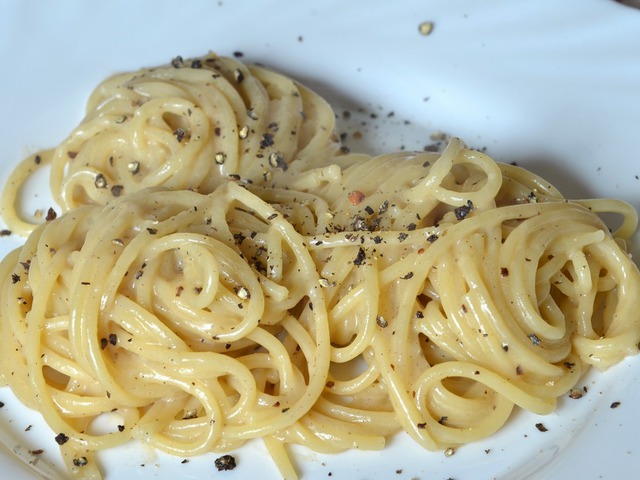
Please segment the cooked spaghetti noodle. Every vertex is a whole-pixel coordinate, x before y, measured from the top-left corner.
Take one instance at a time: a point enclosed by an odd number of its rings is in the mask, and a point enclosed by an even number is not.
[[[91,116],[53,155],[54,192],[67,213],[36,228],[23,245],[0,263],[0,376],[25,404],[40,411],[57,436],[68,469],[80,478],[101,478],[93,453],[135,439],[174,455],[189,456],[235,448],[250,439],[261,438],[285,479],[297,478],[285,445],[298,443],[320,452],[383,448],[388,437],[401,429],[427,450],[446,448],[488,437],[504,425],[515,406],[540,414],[549,413],[592,364],[603,369],[638,351],[640,339],[640,274],[623,246],[637,226],[637,214],[628,204],[613,200],[568,200],[544,180],[521,168],[501,164],[453,139],[443,154],[402,152],[375,157],[353,154],[328,159],[297,144],[290,152],[297,166],[264,182],[259,143],[248,156],[237,153],[227,162],[168,171],[162,166],[195,161],[197,150],[149,148],[144,157],[158,168],[123,187],[122,195],[101,196],[102,180],[108,185],[129,175],[116,151],[102,150],[93,138],[141,134],[133,118],[120,123]],[[140,77],[113,78],[94,94],[89,111],[127,112],[138,81],[173,98],[175,87],[157,79],[169,74],[150,69]],[[332,148],[328,129],[315,126],[303,144]],[[613,235],[595,212],[615,212],[624,219]],[[204,74],[202,67],[169,73],[187,85]],[[165,116],[159,137],[180,142],[170,130],[177,126]],[[98,162],[87,170],[72,171],[81,153]],[[107,417],[112,428],[104,433],[95,426]],[[113,95],[123,83],[133,88]]]
[[[37,168],[51,163],[50,184],[54,199],[64,212],[88,204],[105,204],[116,197],[154,186],[176,189],[190,189],[208,193],[231,177],[240,176],[244,181],[260,184],[278,183],[278,177],[296,175],[298,161],[313,158],[313,162],[324,162],[336,153],[338,144],[334,132],[335,115],[324,99],[292,79],[263,67],[244,64],[234,59],[210,54],[204,57],[186,60],[178,57],[169,65],[116,75],[106,80],[95,89],[88,102],[85,117],[75,130],[56,148],[40,152],[25,159],[3,192],[2,216],[14,232],[27,235],[35,225],[17,214],[15,203],[21,183]]]

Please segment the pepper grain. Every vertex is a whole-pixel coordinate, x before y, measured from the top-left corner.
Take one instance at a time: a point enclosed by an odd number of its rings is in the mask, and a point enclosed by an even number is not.
[[[226,471],[235,469],[237,465],[235,458],[231,455],[224,455],[214,460],[214,464],[218,471]]]

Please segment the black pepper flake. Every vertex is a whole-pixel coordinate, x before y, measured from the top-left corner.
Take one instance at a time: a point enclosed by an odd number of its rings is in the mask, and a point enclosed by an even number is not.
[[[239,84],[243,82],[245,78],[243,73],[239,68],[235,70],[234,74],[235,82]]]
[[[423,317],[424,319],[424,313],[422,311],[418,310],[415,314],[416,318],[422,319]]]
[[[181,464],[184,464],[189,463],[189,460],[187,459],[183,459],[181,462]]]
[[[274,219],[279,215],[276,213],[274,213],[270,215],[267,217],[267,221],[268,219],[269,221]]]
[[[401,277],[400,278],[404,280],[407,280],[413,278],[414,274],[413,272],[408,272],[408,273]]]
[[[233,236],[234,240],[237,245],[241,245],[242,243],[246,238],[246,236],[240,232],[233,234]]]
[[[70,159],[74,159],[77,155],[77,152],[69,151],[68,150],[67,154]]]
[[[102,350],[103,350],[107,347],[108,343],[108,340],[105,338],[101,338],[100,341],[100,345]]]
[[[68,442],[69,441],[69,437],[63,433],[59,433],[55,438],[55,440],[58,445],[62,445]]]
[[[407,225],[407,229],[408,231],[412,231],[416,229],[417,227],[418,226],[414,223],[409,223],[411,224]]]
[[[13,284],[18,283],[21,279],[22,278],[18,275],[14,273],[12,275],[12,282]]]
[[[77,467],[83,467],[87,465],[88,463],[88,461],[86,457],[82,456],[83,457],[75,458],[73,460],[73,464]]]
[[[225,163],[226,161],[227,156],[225,152],[219,151],[221,152],[217,152],[214,156],[214,160],[216,164],[221,165]]]
[[[401,242],[405,240],[408,236],[408,234],[404,232],[401,232],[398,236],[399,241]]]
[[[611,410],[612,409],[613,409],[617,408],[620,404],[622,402],[616,401],[614,402],[610,405]]]
[[[385,328],[388,326],[388,322],[382,315],[378,315],[376,318],[376,321],[379,327],[380,326],[381,328]]]
[[[425,429],[426,427],[426,422],[424,423],[419,423],[416,425],[418,429]]]
[[[124,189],[124,186],[122,185],[114,185],[111,189],[111,194],[115,197],[119,197]]]
[[[49,208],[45,219],[47,221],[51,221],[56,219],[57,218],[57,214],[53,208]]]
[[[509,275],[509,271],[508,268],[505,267],[501,267],[500,272],[500,273],[502,277],[507,277]]]
[[[516,374],[518,375],[522,375],[524,373],[523,369],[519,364],[516,368]]]
[[[356,216],[353,221],[352,226],[353,230],[357,231],[361,231],[369,229],[368,228],[365,220],[359,216]],[[350,240],[354,241],[358,238],[354,236],[350,238]]]
[[[454,213],[456,217],[458,220],[462,220],[466,218],[473,209],[473,203],[469,200],[468,200],[466,205],[461,206],[454,209]]]
[[[528,337],[535,346],[540,345],[541,341],[539,337],[534,333],[532,333],[528,335]]]
[[[102,173],[98,173],[94,179],[94,183],[95,187],[100,189],[102,188],[106,188],[107,186],[107,181],[105,177]]]
[[[572,399],[578,399],[582,398],[584,394],[581,390],[577,389],[572,389],[569,394],[568,396]]]
[[[244,55],[242,51],[234,51],[233,53],[234,57],[239,58],[243,57],[243,55]]]
[[[236,468],[236,461],[234,457],[230,455],[224,455],[216,459],[214,463],[218,471],[223,471],[232,470]]]
[[[269,155],[269,162],[272,167],[276,168],[280,168],[284,171],[288,170],[288,165],[284,158],[284,156],[279,152],[274,152]]]
[[[264,133],[262,137],[262,139],[260,143],[260,148],[264,149],[274,144],[273,135],[269,133]]]
[[[40,155],[37,155],[34,157],[34,161],[36,165],[39,165],[41,163],[41,159],[42,160]]]
[[[371,206],[367,205],[364,209],[365,212],[369,215],[373,215],[375,212]]]
[[[536,423],[535,426],[540,432],[546,432],[549,430],[541,423]]]
[[[171,61],[171,65],[175,68],[179,68],[183,66],[184,62],[184,60],[182,56],[175,56]]]
[[[2,229],[1,231],[0,229],[0,237],[4,237],[9,236],[12,234],[11,230],[6,229]]]
[[[373,237],[373,239],[374,243],[379,244],[382,242],[382,238],[380,236],[377,236]]]
[[[42,449],[38,449],[34,450],[30,450],[29,453],[33,455],[40,455],[44,453],[44,450]]]
[[[128,163],[127,167],[129,171],[132,175],[139,173],[140,169],[140,162],[138,161],[133,161],[129,163]]]
[[[389,205],[389,201],[387,200],[385,200],[380,206],[378,210],[378,213],[381,215],[385,213],[388,209]]]
[[[439,237],[435,234],[432,234],[427,237],[427,241],[430,243],[434,243],[438,238]]]
[[[178,142],[182,142],[182,141],[186,135],[186,131],[185,130],[181,128],[178,128],[173,132]]]
[[[356,257],[353,261],[354,264],[359,266],[363,264],[365,260],[366,257],[365,252],[363,248],[359,248],[358,253]]]
[[[147,232],[152,235],[153,235],[157,234],[158,230],[154,228],[146,228]]]
[[[191,68],[198,69],[202,68],[202,63],[200,59],[194,59],[191,63]]]
[[[5,404],[3,403],[5,402],[0,401],[0,408],[3,408]]]
[[[109,334],[109,343],[114,346],[117,344],[117,335],[113,333],[111,334]]]
[[[575,363],[566,361],[563,363],[565,367],[571,369],[575,367]]]

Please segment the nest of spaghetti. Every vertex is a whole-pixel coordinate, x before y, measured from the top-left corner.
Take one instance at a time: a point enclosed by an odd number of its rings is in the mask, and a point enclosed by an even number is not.
[[[1,342],[2,378],[25,404],[37,409],[64,441],[61,448],[71,470],[84,475],[97,468],[92,452],[136,439],[174,455],[187,456],[232,449],[252,438],[262,438],[285,478],[296,476],[284,445],[296,443],[324,453],[354,448],[381,449],[389,436],[402,429],[427,450],[446,448],[487,437],[503,426],[515,406],[540,414],[552,412],[558,398],[571,390],[591,364],[603,369],[638,351],[640,339],[640,274],[623,246],[637,226],[635,211],[623,202],[598,200],[569,201],[544,180],[519,167],[499,164],[454,139],[443,153],[400,153],[381,156],[346,155],[329,164],[305,170],[288,181],[287,188],[267,188],[236,179],[222,184],[207,194],[154,187],[98,205],[80,207],[38,227],[23,246],[2,261]],[[624,218],[613,235],[596,212],[616,212]],[[107,422],[108,431],[98,432],[95,424]]]
[[[33,222],[22,218],[15,205],[21,183],[36,169],[50,164],[50,188],[54,199],[64,213],[85,205],[104,205],[115,198],[147,188],[160,186],[176,190],[185,189],[208,193],[227,181],[238,179],[260,185],[284,185],[288,177],[295,176],[304,162],[326,162],[337,154],[340,146],[335,130],[335,114],[325,99],[290,77],[260,65],[246,64],[236,59],[211,53],[205,56],[185,59],[176,56],[169,64],[113,75],[98,85],[87,102],[85,116],[75,129],[55,148],[41,151],[24,159],[3,192],[3,216],[13,232],[26,235],[33,229]]]

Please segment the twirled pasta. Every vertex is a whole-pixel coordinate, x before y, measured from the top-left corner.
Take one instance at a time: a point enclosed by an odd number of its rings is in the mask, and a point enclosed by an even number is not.
[[[146,191],[119,199],[104,207],[84,206],[36,229],[25,245],[2,262],[2,277],[7,280],[0,311],[2,377],[24,403],[41,411],[49,425],[69,439],[62,447],[69,468],[91,478],[98,475],[94,461],[78,469],[78,458],[91,459],[91,452],[137,438],[170,453],[191,455],[238,445],[250,438],[268,436],[295,422],[312,408],[325,384],[329,360],[328,324],[315,268],[300,236],[274,209],[235,184],[227,184],[208,197],[193,192]],[[117,412],[119,428],[105,435],[91,435],[91,423],[101,414]],[[269,275],[257,267],[266,258]]]
[[[640,349],[640,273],[624,248],[637,226],[637,213],[624,202],[612,200],[569,200],[540,177],[519,167],[497,163],[454,138],[443,154],[404,152],[372,157],[360,154],[336,155],[332,113],[322,99],[278,74],[212,55],[110,78],[93,92],[85,120],[59,147],[38,157],[38,163],[52,163],[52,190],[64,214],[33,229],[25,244],[0,262],[0,377],[25,404],[40,411],[55,433],[69,471],[81,478],[101,478],[93,452],[136,439],[173,455],[188,456],[236,448],[248,440],[261,437],[285,479],[298,477],[285,445],[297,443],[320,452],[383,448],[388,437],[402,429],[425,449],[447,448],[485,438],[504,426],[515,406],[540,414],[552,412],[558,398],[572,389],[590,365],[605,369]],[[34,227],[15,216],[15,196],[34,159],[26,159],[3,194],[3,216],[24,234]],[[623,223],[612,234],[598,216],[601,211],[620,214]],[[104,433],[95,426],[106,420],[111,429]]]
[[[339,146],[334,132],[335,118],[333,111],[323,98],[288,77],[260,66],[246,65],[235,59],[211,54],[203,57],[185,60],[177,56],[169,65],[115,75],[97,86],[87,103],[86,116],[74,131],[57,147],[26,158],[14,174],[15,180],[4,189],[2,206],[4,219],[15,232],[28,235],[34,225],[16,214],[15,201],[21,181],[30,175],[36,162],[39,167],[51,163],[50,184],[54,199],[65,212],[86,204],[104,205],[116,197],[154,186],[176,189],[191,189],[207,194],[232,177],[240,176],[244,181],[259,184],[278,184],[279,177],[292,177],[299,169],[295,162],[312,158],[314,162],[323,162],[333,157]]]
[[[590,365],[605,368],[638,351],[640,339],[640,321],[634,313],[640,298],[640,276],[637,268],[617,242],[635,230],[638,218],[630,205],[612,200],[566,201],[553,186],[520,167],[497,164],[482,153],[471,151],[454,139],[443,155],[407,153],[370,158],[359,156],[345,157],[343,168],[320,168],[299,179],[298,186],[313,185],[317,193],[269,190],[259,194],[281,208],[298,229],[305,232],[326,292],[332,343],[332,367],[322,409],[335,425],[334,435],[350,427],[342,422],[388,425],[389,411],[418,443],[429,449],[448,447],[484,438],[503,426],[515,405],[542,415],[554,410],[557,398],[571,390]],[[625,219],[614,238],[593,210],[618,212]],[[315,425],[318,436],[327,436],[327,419]],[[296,424],[285,438],[294,441]],[[392,168],[393,176],[382,174]]]

